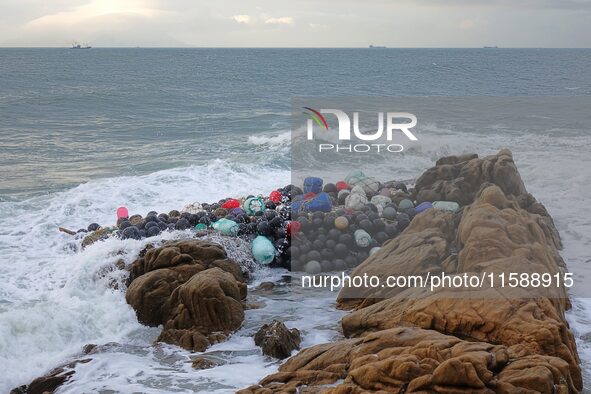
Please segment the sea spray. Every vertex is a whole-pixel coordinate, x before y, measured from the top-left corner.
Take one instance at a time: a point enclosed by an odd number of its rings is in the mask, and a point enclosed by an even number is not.
[[[91,181],[69,190],[15,202],[0,202],[0,214],[3,224],[0,234],[0,279],[3,284],[0,295],[0,367],[7,378],[0,381],[0,392],[32,380],[77,353],[88,343],[122,342],[149,346],[157,335],[157,331],[139,324],[132,309],[125,302],[122,285],[118,290],[109,287],[113,282],[122,283],[122,271],[113,270],[106,276],[100,277],[99,272],[105,273],[105,267],[112,266],[121,258],[133,259],[148,241],[120,240],[115,239],[99,242],[81,253],[73,245],[71,236],[58,232],[58,227],[83,228],[93,221],[108,226],[116,223],[116,209],[124,204],[130,213],[145,212],[149,209],[167,212],[196,200],[213,200],[236,194],[265,193],[289,181],[289,171],[269,169],[263,172],[254,166],[228,163],[216,159],[207,165],[165,170],[138,177],[129,176]],[[166,233],[150,238],[149,242],[175,237],[174,233]]]

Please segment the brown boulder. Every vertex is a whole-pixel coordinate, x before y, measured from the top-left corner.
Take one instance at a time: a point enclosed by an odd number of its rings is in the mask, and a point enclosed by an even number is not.
[[[492,183],[498,185],[505,194],[516,196],[526,193],[525,187],[513,159],[512,154],[509,150],[503,149],[498,154],[481,159],[476,155],[472,154],[457,157],[453,156],[440,159],[433,168],[428,169],[416,182],[414,196],[418,203],[437,200],[454,201],[462,205],[470,204],[473,200],[475,195],[484,183]]]
[[[256,290],[260,291],[264,291],[266,292],[270,291],[275,288],[275,283],[267,281],[268,282],[264,282],[260,283]]]
[[[178,241],[168,242],[158,248],[149,248],[131,265],[130,274],[131,282],[127,289],[126,300],[135,310],[140,322],[153,326],[164,325],[164,329],[157,340],[195,351],[203,351],[210,345],[226,338],[228,334],[240,327],[244,319],[244,307],[241,301],[246,298],[247,289],[239,266],[231,260],[226,258],[226,253],[220,245],[201,240],[191,239]]]
[[[202,369],[209,369],[221,365],[225,364],[222,360],[210,358],[211,357],[202,356],[198,356],[193,359],[192,363],[192,367],[199,370]]]
[[[243,297],[245,285],[236,281],[233,275],[216,267],[205,270],[194,276],[188,281],[175,289],[170,297],[170,302],[173,306],[169,319],[165,325],[165,329],[194,329],[203,333],[214,332],[229,332],[238,329],[244,319],[244,311],[241,301]]]
[[[301,338],[299,330],[295,329],[296,328],[289,330],[284,323],[274,319],[272,323],[263,325],[254,336],[255,344],[261,347],[264,354],[275,358],[282,359],[289,357],[292,351],[300,348]]]
[[[164,329],[160,335],[158,341],[169,343],[194,351],[203,351],[212,344],[222,341],[233,331],[241,327],[244,317],[244,308],[241,301],[246,295],[246,285],[236,281],[233,275],[216,267],[205,270],[195,275],[188,281],[174,290],[167,302],[170,312],[164,325]]]
[[[164,323],[167,319],[170,307],[169,302],[169,297],[176,288],[187,281],[195,274],[206,269],[200,264],[184,265],[171,268],[163,268],[151,271],[139,277],[130,284],[126,293],[126,300],[135,310],[139,321],[144,324],[152,326],[157,326]]]
[[[216,260],[223,260],[227,258],[226,252],[220,245],[203,240],[191,239],[186,240],[170,241],[158,248],[150,248],[131,265],[130,270],[130,283],[136,278],[146,273],[157,269],[174,267],[180,265],[200,264],[207,267]]]

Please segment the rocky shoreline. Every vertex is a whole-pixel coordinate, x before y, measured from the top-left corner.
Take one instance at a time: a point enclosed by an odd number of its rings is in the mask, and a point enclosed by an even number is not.
[[[337,307],[351,311],[340,321],[345,339],[304,349],[283,363],[278,371],[239,393],[303,393],[422,392],[577,393],[582,390],[581,370],[574,339],[564,316],[571,304],[564,289],[550,294],[502,293],[494,289],[474,290],[467,296],[415,288],[388,290],[387,294],[374,291],[366,293],[344,286],[337,297]],[[409,223],[380,224],[384,209],[380,208],[381,217],[367,228],[372,242],[341,259],[316,263],[320,272],[344,265],[352,269],[351,275],[427,275],[441,272],[454,273],[508,272],[516,266],[528,272],[564,273],[567,267],[557,251],[561,248],[560,237],[547,210],[526,190],[509,150],[502,150],[497,155],[481,158],[476,155],[444,157],[418,178],[413,190],[391,187],[390,201],[412,200],[413,206],[397,213]],[[126,269],[129,273],[125,298],[144,325],[164,327],[157,341],[176,345],[193,352],[202,352],[213,344],[224,340],[242,325],[249,306],[247,295],[248,264],[240,264],[228,256],[230,252],[214,242],[198,236],[147,247]],[[300,346],[300,334],[275,321],[257,333],[255,340],[266,354],[283,359]],[[92,352],[57,369],[27,385],[14,389],[12,393],[35,393],[54,392],[71,377],[72,364],[88,361]],[[281,232],[285,217],[280,220],[271,215],[265,221],[282,223],[268,232],[275,239],[282,266],[288,258],[298,229]],[[459,209],[414,209],[436,201],[457,203]],[[180,222],[206,224],[208,217],[187,215],[167,224],[175,226]],[[309,272],[303,256],[292,255],[292,266]],[[240,218],[241,213],[223,213],[217,208],[217,217]],[[330,196],[337,206],[340,195],[329,189]],[[241,222],[241,229],[257,228]],[[198,362],[196,368],[213,367]],[[388,234],[388,238],[380,239],[378,233]],[[390,224],[391,234],[382,230]]]
[[[574,339],[565,318],[565,311],[571,307],[566,293],[558,298],[535,297],[511,298],[485,290],[464,298],[449,294],[418,294],[422,289],[405,289],[387,298],[349,298],[350,289],[343,288],[338,297],[338,306],[352,311],[341,320],[345,340],[304,349],[281,365],[278,372],[263,379],[259,384],[240,391],[240,394],[306,392],[343,393],[379,392],[498,393],[579,393],[583,387],[579,360]],[[430,209],[416,216],[406,230],[356,268],[352,273],[375,272],[384,275],[389,270],[399,273],[426,274],[444,269],[448,272],[508,271],[517,264],[529,271],[542,270],[563,271],[566,265],[558,253],[560,239],[551,219],[543,206],[527,193],[509,151],[503,150],[497,155],[480,159],[474,155],[443,158],[417,180],[414,193],[417,202],[436,199],[458,201],[464,208],[455,214]]]

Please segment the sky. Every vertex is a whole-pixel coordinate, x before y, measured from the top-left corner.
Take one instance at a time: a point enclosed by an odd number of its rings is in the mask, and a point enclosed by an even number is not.
[[[501,47],[591,47],[591,0],[259,0],[23,0],[0,0],[0,46],[40,46],[59,47],[68,46],[75,41],[89,44],[96,47],[366,47],[371,44],[392,47],[477,47],[497,45]]]

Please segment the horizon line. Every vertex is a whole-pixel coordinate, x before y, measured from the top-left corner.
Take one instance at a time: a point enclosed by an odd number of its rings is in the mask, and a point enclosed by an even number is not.
[[[507,47],[495,46],[442,46],[438,47],[422,46],[391,46],[378,47],[371,48],[369,46],[320,46],[316,47],[306,46],[291,46],[287,47],[267,46],[93,46],[88,49],[374,49],[378,50],[391,49],[591,49],[591,47],[527,47],[511,46]],[[74,49],[69,46],[0,46],[0,49]]]

